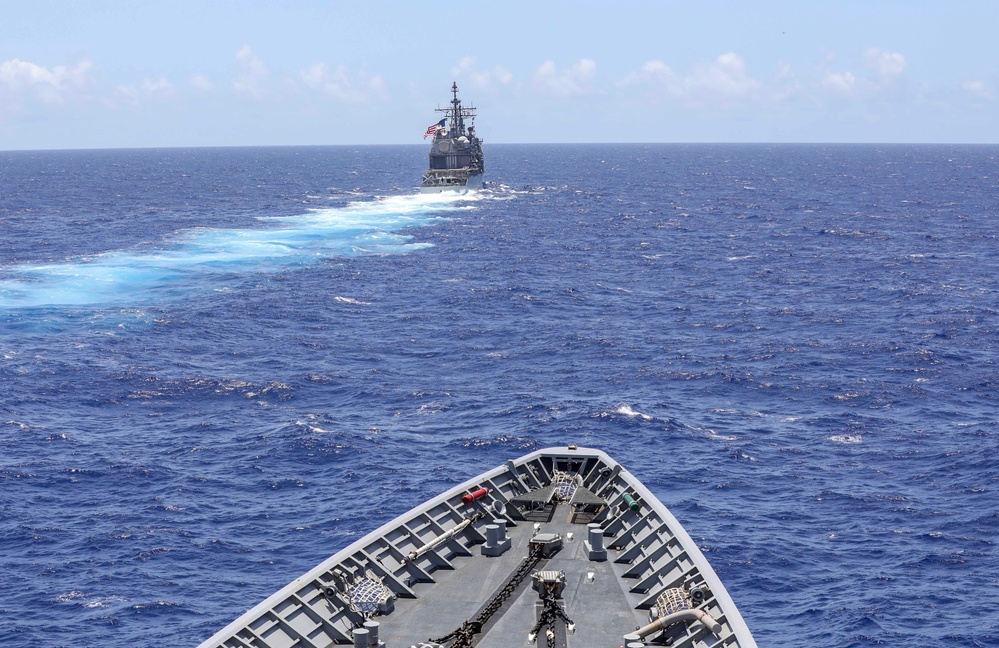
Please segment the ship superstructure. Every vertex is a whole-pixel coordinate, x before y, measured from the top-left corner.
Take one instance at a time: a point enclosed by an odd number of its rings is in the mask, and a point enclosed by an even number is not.
[[[453,97],[448,107],[439,107],[435,110],[444,115],[443,119],[428,128],[425,137],[433,135],[429,156],[429,167],[421,181],[421,193],[435,193],[445,191],[464,191],[481,186],[485,166],[481,139],[476,135],[474,123],[476,107],[463,104],[458,97],[458,88],[455,81],[452,86]]]

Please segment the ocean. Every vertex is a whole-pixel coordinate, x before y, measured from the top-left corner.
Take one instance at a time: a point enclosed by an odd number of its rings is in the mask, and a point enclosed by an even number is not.
[[[486,188],[466,196],[422,197],[413,190],[427,161],[424,146],[398,146],[1,152],[0,161],[0,641],[3,646],[192,646],[353,540],[444,489],[532,449],[569,443],[604,449],[655,491],[703,549],[761,646],[994,646],[999,640],[999,147],[904,145],[487,145]]]

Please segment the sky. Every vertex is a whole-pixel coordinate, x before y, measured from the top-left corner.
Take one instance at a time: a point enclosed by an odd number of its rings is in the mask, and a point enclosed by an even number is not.
[[[451,82],[457,82],[462,100],[478,108],[477,133],[488,143],[665,142],[999,143],[999,0],[899,0],[589,1],[464,1],[153,0],[0,0],[0,150],[208,146],[419,144],[427,126],[439,119],[433,109],[449,101]]]

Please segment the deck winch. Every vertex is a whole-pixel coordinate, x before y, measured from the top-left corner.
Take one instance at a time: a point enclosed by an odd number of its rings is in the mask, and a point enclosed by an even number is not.
[[[563,571],[549,570],[543,570],[534,573],[532,576],[533,580],[533,588],[543,597],[546,595],[560,597],[564,588],[566,580],[566,576]]]
[[[563,545],[563,539],[561,535],[550,533],[536,533],[529,542],[530,551],[532,555],[537,552],[544,558],[549,558],[561,549]]]

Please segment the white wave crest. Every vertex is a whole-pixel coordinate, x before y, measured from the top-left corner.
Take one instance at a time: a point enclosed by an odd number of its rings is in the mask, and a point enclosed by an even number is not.
[[[354,305],[370,305],[372,302],[367,302],[352,298],[341,296],[337,296],[333,299],[338,302],[343,303]]]
[[[620,405],[614,412],[620,414],[630,417],[638,417],[646,421],[650,421],[654,418],[650,415],[639,412],[631,408],[631,406],[624,404],[626,405]]]

